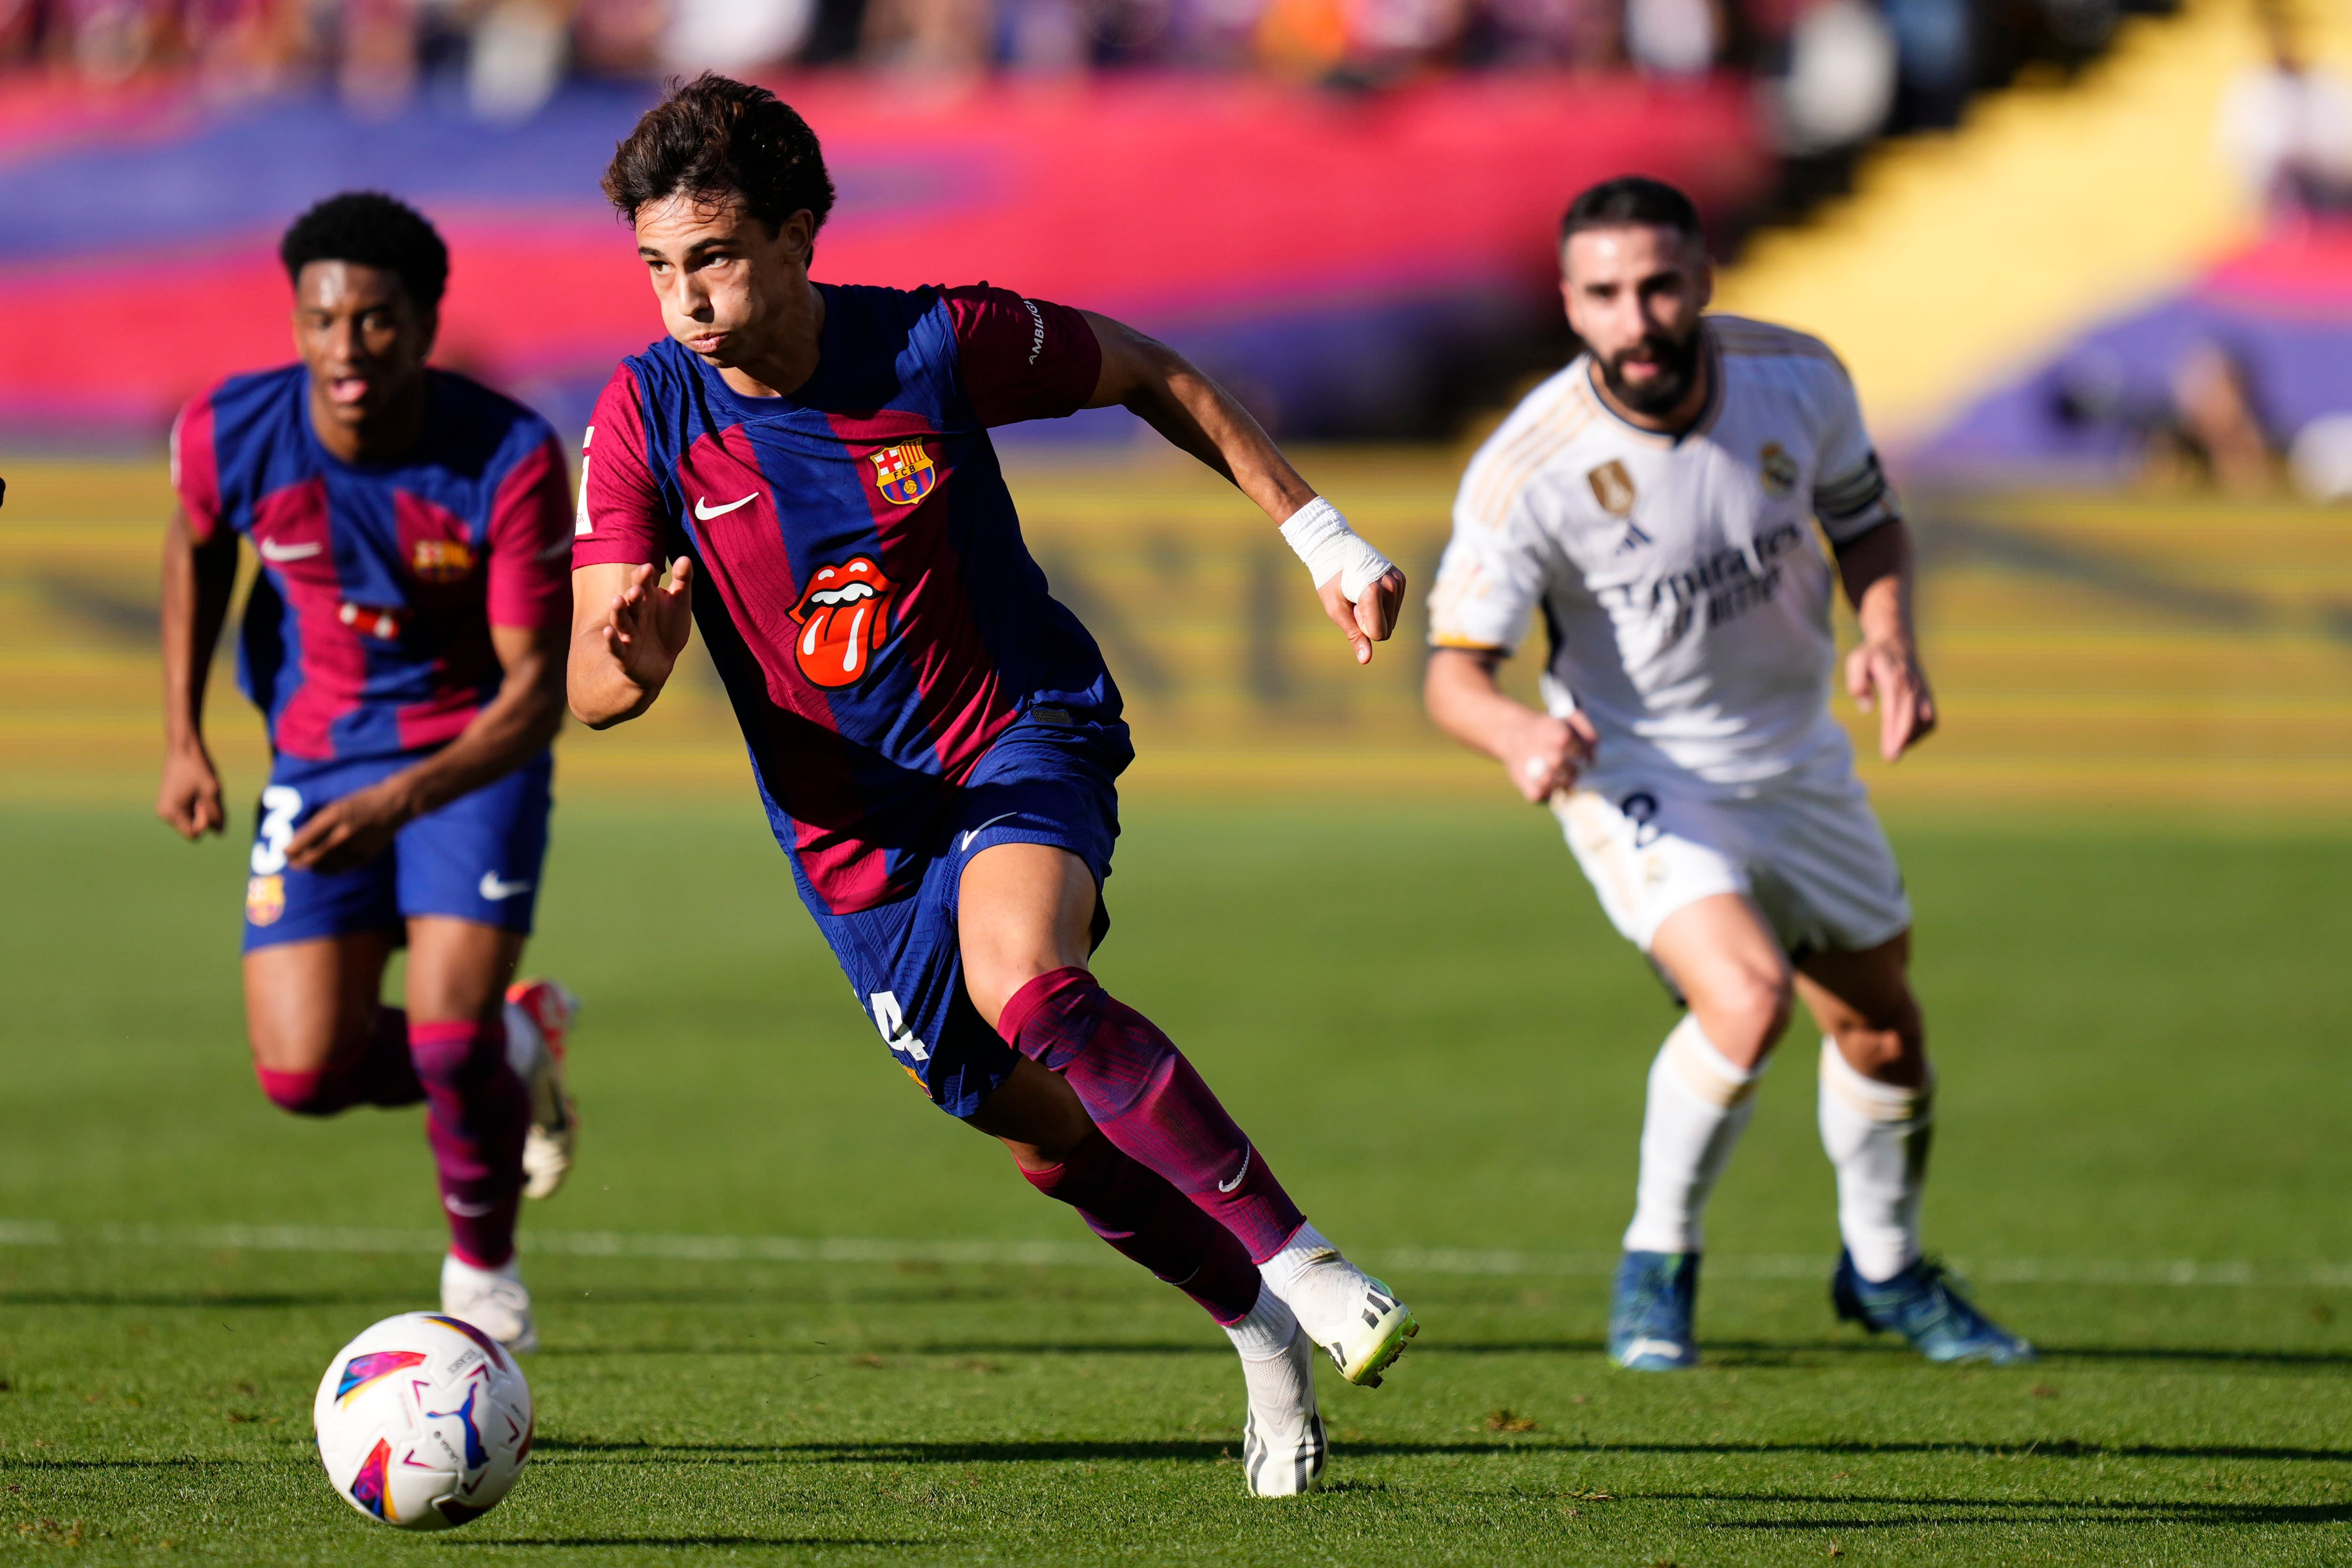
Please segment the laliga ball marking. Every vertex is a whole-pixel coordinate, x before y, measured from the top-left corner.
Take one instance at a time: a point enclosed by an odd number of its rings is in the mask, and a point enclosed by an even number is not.
[[[463,1524],[487,1512],[509,1493],[529,1457],[533,1433],[532,1396],[513,1356],[479,1328],[440,1313],[411,1312],[373,1324],[338,1352],[322,1377],[313,1406],[319,1452],[331,1485],[352,1507],[365,1516],[404,1530],[437,1531]]]

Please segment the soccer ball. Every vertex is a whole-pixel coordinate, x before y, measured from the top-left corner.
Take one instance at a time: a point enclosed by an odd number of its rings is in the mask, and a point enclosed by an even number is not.
[[[467,1522],[495,1507],[512,1487],[529,1456],[534,1428],[531,1394],[512,1355],[473,1324],[438,1313],[411,1312],[379,1321],[347,1344],[330,1363],[314,1401],[314,1426],[321,1461],[334,1489],[363,1515],[405,1530],[437,1531]]]

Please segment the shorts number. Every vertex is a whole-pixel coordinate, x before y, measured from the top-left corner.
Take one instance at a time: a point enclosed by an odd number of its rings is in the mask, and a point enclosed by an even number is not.
[[[252,873],[260,877],[282,872],[287,863],[287,849],[293,837],[295,818],[302,812],[303,801],[299,792],[289,786],[274,785],[264,788],[260,797],[262,815],[250,860]]]
[[[872,993],[870,998],[877,1025],[887,1045],[895,1052],[906,1055],[919,1063],[929,1060],[930,1051],[927,1045],[912,1035],[905,1021],[901,1005],[892,991]]]

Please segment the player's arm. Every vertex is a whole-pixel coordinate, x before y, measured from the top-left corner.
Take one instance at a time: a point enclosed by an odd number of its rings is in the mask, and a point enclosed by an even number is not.
[[[425,760],[374,784],[333,801],[314,815],[287,847],[289,863],[305,869],[331,873],[357,866],[384,851],[405,824],[512,772],[548,746],[560,728],[563,709],[562,627],[490,626],[493,648],[504,673],[499,691],[456,738]]]
[[[1597,737],[1589,719],[1578,711],[1562,720],[1522,703],[1502,691],[1496,674],[1507,654],[1501,648],[1442,647],[1433,649],[1424,681],[1424,703],[1433,721],[1456,740],[1501,762],[1525,800],[1538,805],[1572,787],[1579,773],[1590,763]]]
[[[1360,664],[1370,660],[1373,642],[1388,639],[1394,628],[1405,587],[1404,574],[1351,531],[1336,509],[1317,495],[1244,406],[1172,349],[1108,317],[1081,311],[1101,351],[1100,376],[1088,407],[1123,405],[1179,447],[1224,476],[1268,514],[1308,566],[1328,616],[1346,635]]]
[[[572,712],[591,728],[601,730],[642,715],[656,700],[687,646],[691,631],[692,560],[682,555],[672,563],[666,584],[656,565],[614,563],[581,566],[572,571],[573,614],[568,657],[567,688]]]
[[[1840,576],[1857,617],[1862,640],[1844,663],[1847,690],[1864,711],[1877,710],[1880,721],[1880,753],[1890,763],[1935,730],[1938,716],[1932,692],[1917,654],[1912,616],[1915,551],[1906,523],[1897,515],[1834,547]]]
[[[226,822],[221,784],[203,736],[203,712],[212,658],[229,609],[236,568],[236,534],[222,528],[199,541],[184,509],[178,509],[168,527],[163,562],[160,627],[164,681],[165,758],[156,809],[162,820],[190,841],[223,831]]]

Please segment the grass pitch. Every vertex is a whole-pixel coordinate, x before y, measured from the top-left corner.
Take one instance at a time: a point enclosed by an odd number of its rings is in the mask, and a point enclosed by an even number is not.
[[[746,795],[744,800],[563,807],[533,963],[586,994],[574,1076],[587,1120],[573,1186],[526,1216],[546,1350],[530,1363],[542,1441],[509,1502],[461,1532],[414,1539],[368,1525],[328,1491],[309,1447],[310,1393],[332,1350],[375,1317],[430,1303],[436,1207],[415,1113],[298,1122],[262,1102],[244,1066],[235,961],[241,848],[185,849],[134,811],[9,806],[0,831],[0,1557],[66,1563],[1270,1562],[2322,1563],[2352,1561],[2352,1141],[2344,1136],[2352,837],[2104,826],[1913,826],[1896,834],[1919,908],[1919,978],[1945,1081],[1928,1238],[1973,1269],[1985,1304],[2050,1352],[2017,1371],[1942,1371],[1832,1324],[1822,1283],[1836,1246],[1830,1178],[1812,1131],[1811,1044],[1794,1035],[1712,1215],[1704,1370],[1678,1378],[1612,1373],[1600,1359],[1608,1260],[1628,1208],[1643,1075],[1673,1015],[1640,962],[1607,931],[1544,816],[1498,806],[1286,808],[1132,802],[1101,971],[1191,1051],[1311,1214],[1417,1305],[1425,1331],[1383,1390],[1323,1389],[1336,1450],[1325,1496],[1253,1503],[1238,1475],[1240,1380],[1220,1334],[1016,1180],[993,1145],[931,1111],[887,1058],[795,902]],[[710,1237],[835,1239],[838,1262]]]

